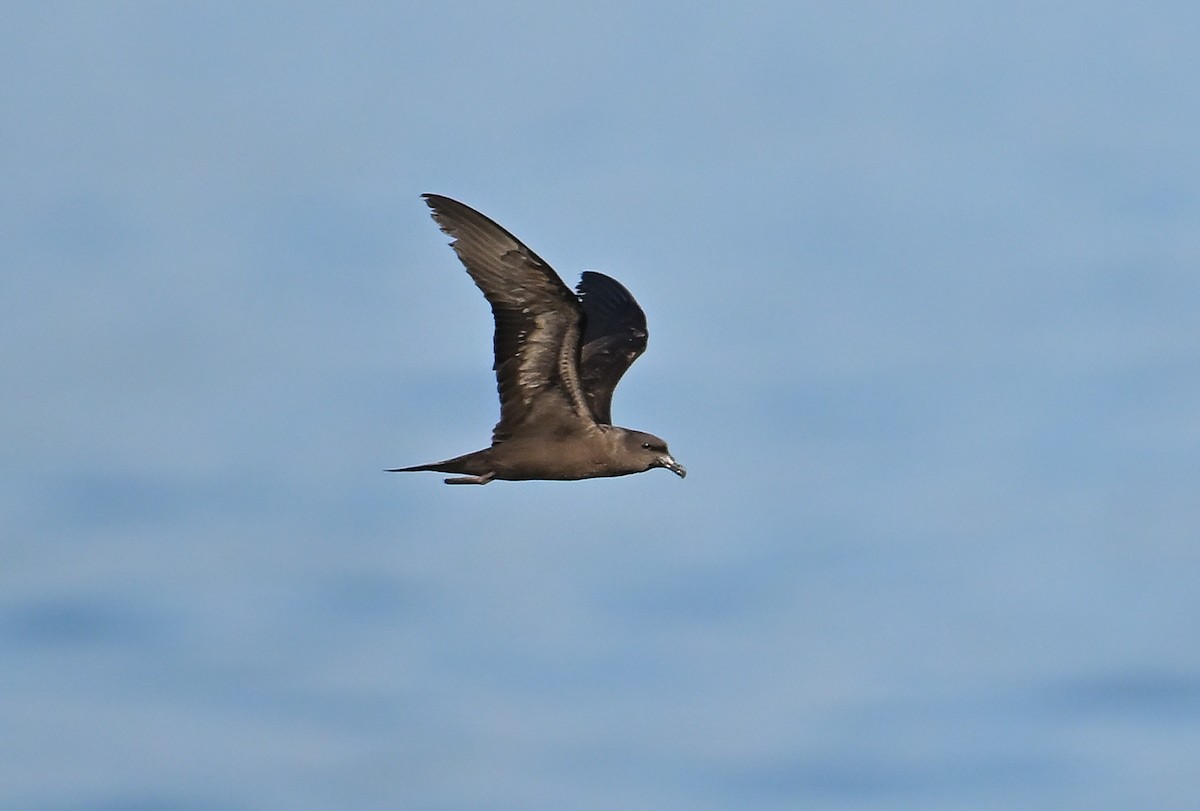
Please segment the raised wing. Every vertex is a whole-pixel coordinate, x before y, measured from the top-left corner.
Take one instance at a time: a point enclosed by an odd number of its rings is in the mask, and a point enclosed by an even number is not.
[[[610,277],[596,271],[585,271],[577,287],[586,316],[580,364],[580,381],[585,399],[596,423],[611,424],[611,401],[615,387],[629,366],[646,350],[648,335],[644,312],[626,288]]]
[[[496,376],[502,414],[492,433],[496,443],[518,434],[546,433],[594,421],[580,387],[578,363],[583,311],[578,299],[547,263],[494,221],[462,203],[436,194],[423,195],[441,229],[453,238],[452,247],[491,306],[495,321],[494,346]]]

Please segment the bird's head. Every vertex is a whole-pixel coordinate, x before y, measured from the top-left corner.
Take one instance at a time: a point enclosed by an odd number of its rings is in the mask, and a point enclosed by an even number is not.
[[[666,442],[660,438],[651,434],[633,430],[623,429],[622,442],[625,455],[632,459],[636,459],[642,471],[657,467],[666,468],[682,478],[686,476],[686,469],[671,456]]]

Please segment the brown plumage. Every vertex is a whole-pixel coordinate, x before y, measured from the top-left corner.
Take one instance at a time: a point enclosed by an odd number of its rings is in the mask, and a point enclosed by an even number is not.
[[[431,193],[423,196],[442,231],[454,238],[451,245],[492,308],[495,324],[494,349],[501,418],[493,430],[492,447],[444,461],[397,469],[391,472],[432,471],[464,475],[445,481],[454,484],[485,484],[493,479],[522,480],[566,480],[625,475],[663,466],[682,477],[687,473],[669,453],[665,442],[650,434],[611,425],[612,392],[623,374],[647,346],[646,316],[626,289],[613,279],[593,271],[585,271],[575,293],[570,290],[548,264],[498,224],[463,203]]]

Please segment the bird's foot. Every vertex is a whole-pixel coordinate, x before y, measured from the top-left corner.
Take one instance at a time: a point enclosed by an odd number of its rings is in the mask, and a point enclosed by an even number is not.
[[[443,483],[460,485],[463,484],[484,485],[490,482],[495,476],[494,472],[490,472],[479,476],[467,476],[445,479]]]

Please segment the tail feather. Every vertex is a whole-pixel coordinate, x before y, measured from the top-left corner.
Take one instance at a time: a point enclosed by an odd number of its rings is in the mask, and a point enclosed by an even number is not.
[[[466,472],[461,465],[454,464],[459,460],[447,460],[445,461],[386,470],[385,472],[415,472],[430,471],[446,473],[464,473]]]
[[[416,472],[431,471],[445,473],[483,475],[490,472],[490,466],[487,459],[488,450],[483,450],[442,461],[412,466],[386,470],[385,472]]]
[[[391,469],[386,469],[385,472],[414,472],[427,471],[450,472],[454,471],[440,471],[440,465],[445,463],[433,463],[429,464]]]

